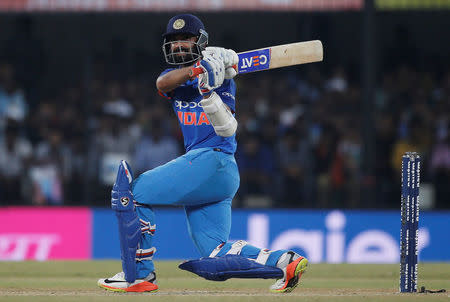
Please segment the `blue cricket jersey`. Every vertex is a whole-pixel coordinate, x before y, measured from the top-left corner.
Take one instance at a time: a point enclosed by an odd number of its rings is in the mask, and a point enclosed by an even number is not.
[[[226,153],[235,154],[237,142],[236,144],[235,134],[230,137],[222,137],[217,135],[200,105],[202,98],[198,90],[198,80],[197,78],[190,80],[165,95],[170,98],[174,111],[177,116],[184,138],[184,145],[187,152],[194,149],[209,147],[222,149]],[[235,113],[235,97],[236,87],[233,79],[228,80],[224,80],[223,85],[214,90],[221,98],[224,103]],[[163,71],[160,76],[174,69],[170,68]]]

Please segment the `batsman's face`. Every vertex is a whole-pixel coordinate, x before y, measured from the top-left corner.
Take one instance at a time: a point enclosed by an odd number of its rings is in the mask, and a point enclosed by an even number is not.
[[[175,65],[179,65],[183,66],[195,62],[201,58],[201,51],[200,47],[197,43],[198,37],[187,34],[178,34],[173,36],[167,37],[164,41],[162,48],[167,63]]]
[[[171,49],[171,51],[175,56],[181,58],[185,59],[184,58],[192,53],[195,46],[195,42],[197,41],[197,37],[193,36],[181,35],[177,35],[172,38],[172,41],[170,45]]]

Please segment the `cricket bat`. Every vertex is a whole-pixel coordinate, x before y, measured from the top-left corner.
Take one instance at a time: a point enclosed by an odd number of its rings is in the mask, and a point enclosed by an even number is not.
[[[247,73],[272,69],[288,66],[303,64],[322,61],[323,59],[323,47],[320,40],[299,42],[269,47],[253,50],[238,53],[239,62],[235,68],[239,74]],[[198,67],[193,69],[193,76],[199,75],[204,71]]]

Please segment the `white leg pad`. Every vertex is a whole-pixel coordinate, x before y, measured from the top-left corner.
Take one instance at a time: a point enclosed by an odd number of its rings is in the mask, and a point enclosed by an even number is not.
[[[224,137],[230,137],[236,132],[237,128],[237,122],[235,118],[223,102],[220,97],[216,92],[212,92],[208,99],[203,99],[200,103],[203,109],[215,131],[217,135]]]

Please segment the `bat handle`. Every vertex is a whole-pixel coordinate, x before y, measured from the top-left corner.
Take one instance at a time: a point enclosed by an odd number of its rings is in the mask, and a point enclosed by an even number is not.
[[[192,67],[189,71],[189,75],[191,79],[192,79],[205,72],[204,71],[201,67]],[[238,67],[236,63],[235,65],[231,66],[238,72]]]

